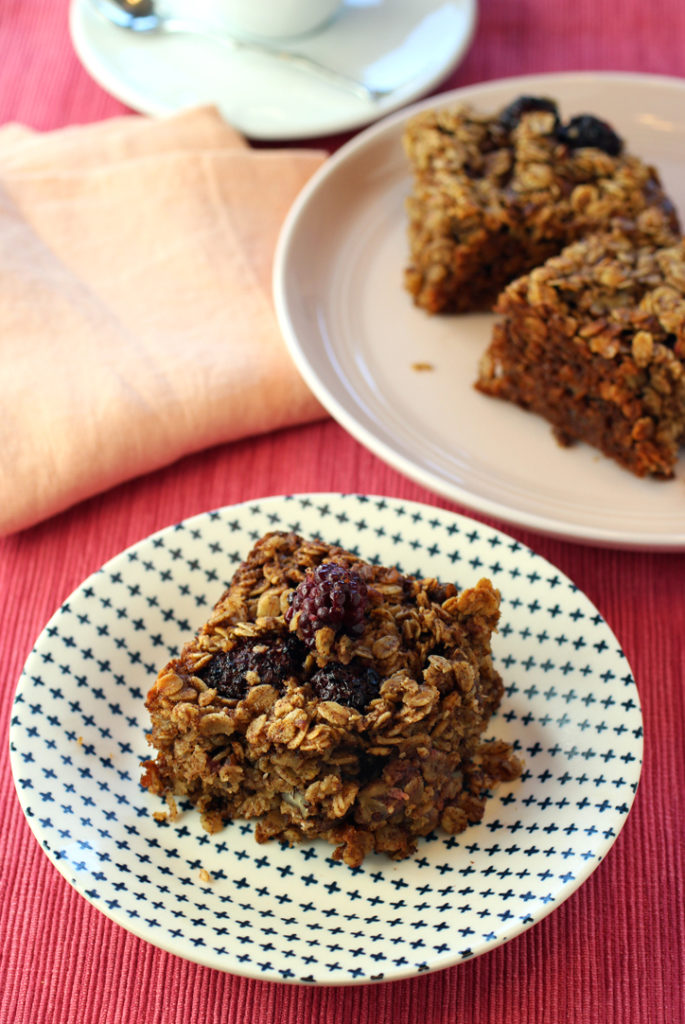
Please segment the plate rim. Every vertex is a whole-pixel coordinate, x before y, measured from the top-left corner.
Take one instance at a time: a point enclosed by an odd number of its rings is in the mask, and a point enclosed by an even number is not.
[[[217,960],[179,951],[166,935],[162,936],[130,919],[126,920],[108,907],[105,900],[96,901],[87,894],[87,880],[78,885],[76,877],[70,877],[69,864],[53,854],[52,846],[45,846],[34,816],[28,815],[18,777],[20,751],[12,740],[21,725],[15,721],[16,706],[30,663],[38,655],[40,642],[68,603],[106,570],[124,564],[130,552],[154,545],[155,540],[176,530],[181,524],[189,530],[201,523],[208,523],[212,517],[240,509],[247,514],[253,505],[282,506],[287,502],[308,499],[330,501],[361,498],[388,503],[389,510],[401,506],[406,510],[429,511],[463,527],[473,526],[491,536],[509,541],[525,554],[534,559],[537,566],[552,569],[581,596],[588,608],[596,612],[607,635],[614,640],[617,654],[625,655],[614,631],[588,595],[574,584],[570,577],[545,557],[499,528],[482,523],[462,513],[442,508],[431,503],[375,494],[324,491],[274,495],[254,498],[194,514],[160,528],[132,543],[105,561],[68,594],[50,617],[32,647],[18,681],[11,709],[9,739],[11,772],[17,797],[27,823],[41,850],[64,879],[79,895],[116,924],[141,939],[180,958],[224,972],[259,980],[293,984],[311,984],[334,986],[362,985],[410,978],[422,973],[433,973],[459,965],[463,961],[455,947],[450,950],[443,963],[438,955],[425,972],[409,966],[382,977],[345,978],[337,980],[289,978],[266,977],[255,969],[221,965]],[[533,919],[527,922],[515,919],[509,928],[502,929],[494,946],[479,949],[467,959],[474,959],[510,941],[540,922],[560,906],[583,885],[605,859],[626,823],[638,792],[644,761],[644,723],[639,691],[627,658],[625,663],[632,682],[631,695],[640,724],[640,735],[635,752],[635,764],[630,772],[629,792],[624,799],[625,811],[614,823],[616,832],[597,846],[595,858],[586,862],[586,870],[580,869],[572,882],[558,886],[551,904],[537,910]]]
[[[422,99],[377,121],[344,144],[319,167],[297,195],[284,220],[277,239],[272,272],[272,296],[281,333],[289,353],[306,384],[338,423],[359,442],[393,468],[438,495],[463,505],[469,510],[492,516],[502,523],[521,526],[560,539],[622,550],[651,550],[664,552],[685,550],[685,524],[682,531],[664,534],[642,529],[616,530],[594,525],[579,525],[532,511],[517,510],[485,496],[474,495],[468,488],[444,479],[442,475],[418,464],[367,429],[335,394],[321,380],[309,361],[289,315],[289,298],[286,283],[289,251],[298,229],[300,217],[312,200],[339,168],[384,135],[392,136],[407,119],[423,110],[447,106],[474,96],[480,98],[505,87],[523,91],[552,88],[552,83],[575,84],[598,80],[672,89],[685,95],[685,80],[674,76],[639,72],[582,70],[510,76],[472,84]]]
[[[476,33],[479,15],[479,0],[444,0],[444,2],[463,6],[465,21],[464,31],[454,47],[449,59],[430,73],[422,76],[418,87],[408,87],[409,83],[400,86],[392,96],[384,97],[375,108],[373,104],[361,104],[358,113],[306,129],[295,126],[278,131],[265,128],[250,129],[244,124],[238,128],[250,139],[261,142],[274,142],[321,138],[351,131],[361,130],[410,102],[438,87],[460,64],[470,49]],[[68,21],[70,38],[79,61],[93,80],[120,102],[139,113],[155,117],[169,116],[181,109],[156,97],[147,101],[141,100],[140,91],[121,79],[102,59],[90,41],[87,25],[88,0],[70,0]]]

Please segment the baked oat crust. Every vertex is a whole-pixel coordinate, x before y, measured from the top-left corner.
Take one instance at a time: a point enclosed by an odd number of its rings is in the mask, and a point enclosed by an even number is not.
[[[332,856],[354,867],[372,850],[399,860],[412,854],[418,837],[440,828],[455,834],[483,816],[487,788],[498,780],[515,778],[521,768],[509,745],[483,741],[483,732],[502,695],[502,681],[491,660],[491,636],[499,618],[499,594],[486,579],[459,594],[453,585],[401,576],[397,569],[370,565],[342,549],[292,534],[271,533],[257,542],[201,630],[160,673],[145,702],[153,722],[149,740],[157,755],[144,764],[143,786],[169,801],[173,816],[175,795],[187,798],[201,811],[204,828],[213,833],[231,818],[258,818],[256,840],[277,839],[291,843],[322,837],[337,846]],[[229,699],[207,683],[209,663],[247,641],[266,652],[294,635],[298,617],[285,621],[292,593],[313,567],[332,561],[357,573],[368,585],[369,604],[362,632],[354,637],[326,626],[317,630],[314,643],[282,679],[264,682],[257,671],[248,672],[245,696]],[[361,710],[315,696],[310,680],[317,669],[335,663],[371,669],[378,677],[378,693]]]

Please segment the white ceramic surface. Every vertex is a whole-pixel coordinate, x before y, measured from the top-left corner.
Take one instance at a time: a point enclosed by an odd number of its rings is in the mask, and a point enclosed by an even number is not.
[[[490,315],[429,316],[414,307],[401,282],[408,255],[403,201],[411,188],[400,137],[408,114],[422,107],[468,101],[490,112],[524,92],[558,97],[563,115],[592,111],[612,123],[633,151],[655,164],[680,211],[685,215],[685,83],[676,79],[620,74],[577,73],[498,81],[445,94],[394,115],[350,141],[322,167],[295,202],[282,231],[275,262],[274,293],[281,329],[298,367],[318,398],[349,432],[388,463],[438,493],[500,519],[561,537],[617,547],[685,549],[685,457],[680,458],[675,481],[640,480],[585,445],[560,449],[545,421],[512,405],[479,394],[473,387],[478,361],[489,340],[493,319]],[[429,363],[434,369],[419,372],[414,366]]]
[[[265,39],[280,39],[298,36],[319,29],[329,21],[341,6],[343,0],[198,0],[175,0],[176,9],[186,11],[189,16],[202,18],[211,24],[224,26]]]
[[[273,57],[233,49],[211,38],[187,35],[153,36],[137,34],[111,26],[95,11],[88,0],[71,0],[70,28],[73,45],[84,67],[103,88],[134,109],[157,117],[200,104],[216,104],[227,121],[252,139],[279,140],[317,137],[359,128],[418,98],[437,86],[458,63],[471,42],[476,20],[476,0],[346,0],[331,22],[318,31],[288,45],[288,50],[306,55],[373,88],[391,88],[395,91],[376,101],[355,95],[326,78]],[[174,7],[181,11],[181,0]]]
[[[143,540],[105,564],[64,602],[35,643],[18,685],[10,725],[10,757],[17,793],[31,829],[51,862],[85,899],[121,926],[167,951],[214,968],[271,981],[348,984],[395,979],[444,968],[491,950],[534,925],[568,898],[603,860],[627,818],[639,780],[642,755],[642,721],[637,689],[617,640],[590,601],[557,568],[505,534],[435,507],[373,496],[312,494],[263,499],[194,517]],[[151,754],[144,739],[149,722],[143,699],[157,672],[202,622],[258,536],[275,529],[291,529],[351,548],[365,558],[399,566],[406,573],[442,578],[464,588],[487,574],[502,593],[502,618],[492,649],[506,692],[486,735],[511,741],[525,762],[522,778],[498,788],[487,804],[483,821],[455,837],[437,833],[420,841],[416,854],[401,863],[374,854],[355,870],[331,859],[333,847],[321,841],[287,848],[276,842],[257,845],[250,822],[236,821],[211,837],[202,830],[197,813],[187,807],[173,826],[152,818],[162,803],[140,787],[140,761]]]

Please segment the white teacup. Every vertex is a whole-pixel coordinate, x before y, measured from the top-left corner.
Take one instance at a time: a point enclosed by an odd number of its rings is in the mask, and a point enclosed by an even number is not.
[[[344,0],[196,0],[192,6],[194,15],[210,24],[223,27],[236,33],[267,39],[280,39],[301,36],[321,28],[332,19]]]

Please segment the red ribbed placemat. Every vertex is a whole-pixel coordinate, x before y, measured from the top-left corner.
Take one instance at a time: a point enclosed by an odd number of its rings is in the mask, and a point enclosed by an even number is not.
[[[291,987],[237,978],[191,964],[144,943],[103,917],[70,888],[39,849],[18,806],[10,774],[6,739],[15,685],[28,652],[49,617],[74,587],[112,555],[151,532],[195,512],[264,495],[304,491],[363,491],[449,505],[385,467],[331,421],[213,450],[98,497],[31,530],[0,542],[0,634],[2,674],[0,785],[4,818],[0,842],[1,1024],[125,1022],[129,1024],[240,1022],[360,1021],[364,1024],[535,1022],[539,1024],[677,1024],[685,1020],[685,811],[680,792],[685,751],[684,730],[685,555],[610,551],[564,542],[503,526],[567,573],[598,607],[621,642],[638,682],[645,724],[645,760],[639,792],[626,826],[603,864],[563,906],[529,932],[484,956],[438,974],[376,986],[340,989]],[[634,0],[556,4],[538,0],[483,2],[474,48],[446,86],[536,71],[599,68],[681,74],[685,71],[685,8],[676,0],[648,4]],[[67,34],[67,3],[14,0],[0,10],[0,120],[19,120],[40,128],[96,120],[124,109],[94,85],[75,59]]]

